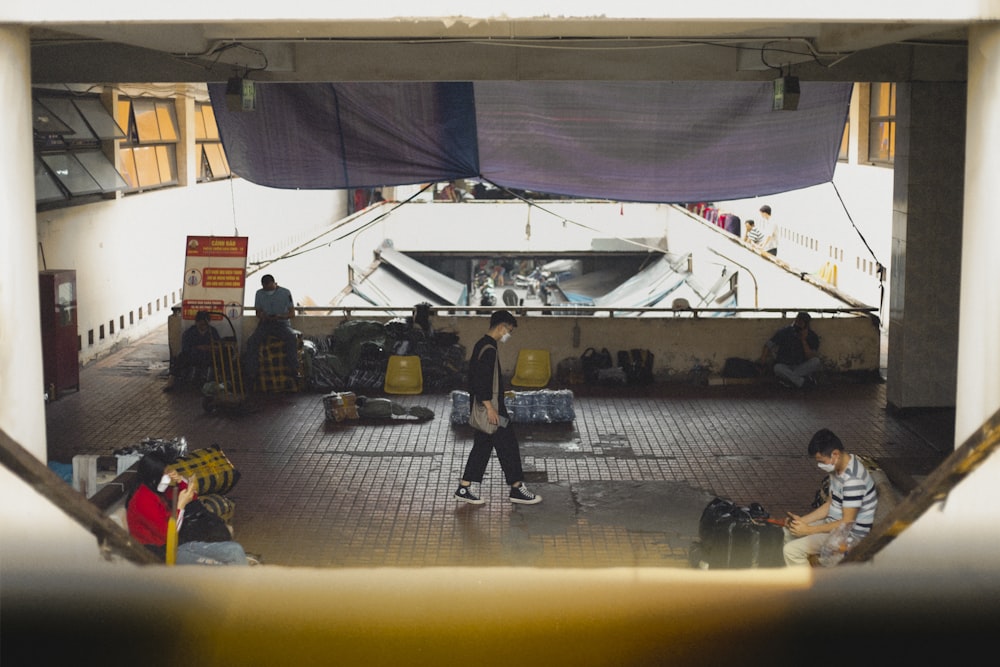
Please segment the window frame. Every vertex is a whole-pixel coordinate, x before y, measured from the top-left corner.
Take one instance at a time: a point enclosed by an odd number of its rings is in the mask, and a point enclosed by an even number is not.
[[[128,185],[108,156],[113,149],[113,142],[126,136],[98,95],[68,93],[46,89],[34,89],[32,97],[36,210],[43,210],[113,198]]]
[[[217,123],[212,105],[206,102],[195,102],[195,140],[197,152],[197,183],[231,179],[233,175],[219,133]]]
[[[891,82],[869,83],[868,144],[868,160],[871,164],[890,166],[894,165],[896,129],[896,82]]]
[[[118,101],[119,117],[128,119],[126,135],[119,143],[119,155],[123,166],[122,174],[127,183],[126,194],[132,194],[179,185],[180,181],[178,168],[177,149],[181,140],[175,102],[172,98],[140,97],[120,97]]]
[[[838,153],[838,161],[843,162],[848,162],[850,159],[850,141],[851,121],[849,116],[844,127],[841,142]]]

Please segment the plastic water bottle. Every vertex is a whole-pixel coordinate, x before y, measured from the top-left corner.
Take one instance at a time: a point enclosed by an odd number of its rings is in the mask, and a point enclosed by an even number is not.
[[[846,554],[857,542],[857,538],[851,533],[854,523],[852,522],[847,522],[839,524],[831,533],[821,548],[819,556],[819,562],[824,567],[831,567],[839,564]]]

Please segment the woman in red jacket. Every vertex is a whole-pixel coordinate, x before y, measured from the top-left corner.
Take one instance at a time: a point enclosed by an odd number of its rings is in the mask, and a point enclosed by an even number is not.
[[[139,461],[138,470],[139,485],[128,502],[126,516],[129,529],[132,536],[160,558],[165,560],[168,523],[172,510],[173,500],[176,493],[176,525],[180,537],[176,555],[176,564],[233,565],[248,565],[248,559],[243,547],[235,541],[207,541],[185,540],[182,530],[186,511],[196,498],[194,490],[177,472],[167,470],[168,462],[154,454],[147,454]]]

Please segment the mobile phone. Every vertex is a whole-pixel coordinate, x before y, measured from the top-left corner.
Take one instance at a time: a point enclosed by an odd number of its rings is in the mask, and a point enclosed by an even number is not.
[[[502,415],[498,415],[498,425],[501,427],[506,427],[509,425],[510,421],[509,417]]]

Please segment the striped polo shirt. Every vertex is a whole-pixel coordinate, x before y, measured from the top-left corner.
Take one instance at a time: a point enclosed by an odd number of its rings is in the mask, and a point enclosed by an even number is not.
[[[843,516],[843,508],[858,508],[858,513],[851,533],[858,537],[862,537],[868,534],[873,524],[878,500],[877,492],[874,481],[867,469],[857,457],[850,455],[850,461],[842,474],[830,473],[830,484],[831,505],[828,515],[828,521],[839,521]]]

